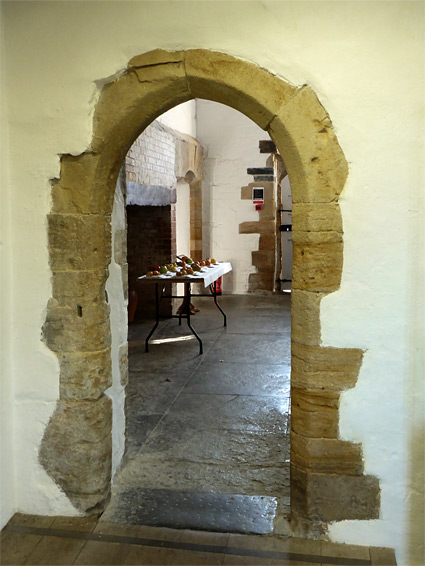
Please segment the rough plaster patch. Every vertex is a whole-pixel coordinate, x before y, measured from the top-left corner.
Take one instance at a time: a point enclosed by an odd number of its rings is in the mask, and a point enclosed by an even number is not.
[[[48,474],[40,462],[38,456],[38,448],[42,441],[46,426],[55,411],[56,403],[41,401],[22,401],[17,403],[15,410],[16,436],[19,441],[17,445],[17,461],[22,461],[31,454],[33,461],[33,466],[20,466],[16,468],[16,482],[19,487],[16,501],[17,511],[38,514],[42,508],[45,514],[77,516],[82,514],[72,504],[64,492]],[[31,415],[32,428],[27,429],[24,424],[29,415]]]

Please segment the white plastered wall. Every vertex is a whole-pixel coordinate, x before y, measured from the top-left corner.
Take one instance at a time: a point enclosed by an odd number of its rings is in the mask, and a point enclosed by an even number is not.
[[[321,311],[324,345],[365,348],[366,353],[357,388],[344,394],[341,409],[341,436],[363,442],[366,473],[375,473],[380,477],[382,510],[380,520],[335,524],[329,533],[334,540],[396,547],[399,564],[410,564],[408,545],[411,524],[421,521],[421,515],[409,516],[411,436],[423,427],[423,375],[419,358],[423,349],[423,239],[424,151],[423,146],[424,54],[423,1],[361,2],[243,2],[223,2],[2,2],[4,42],[1,67],[4,74],[8,129],[2,127],[1,140],[9,167],[3,172],[9,221],[2,244],[6,247],[1,313],[8,322],[8,337],[3,341],[7,411],[13,442],[15,467],[8,458],[2,470],[2,482],[16,485],[15,495],[6,498],[3,522],[14,509],[29,512],[71,512],[69,503],[38,465],[38,446],[58,395],[58,361],[39,339],[51,288],[46,223],[51,197],[49,179],[59,175],[59,154],[64,153],[80,154],[90,146],[93,111],[101,85],[122,71],[132,56],[160,47],[171,49],[197,48],[216,49],[256,63],[297,85],[309,83],[330,115],[351,170],[341,201],[344,226],[344,268],[341,290],[324,299]],[[13,445],[4,443],[6,457]]]
[[[241,188],[254,181],[254,177],[247,174],[247,167],[265,167],[268,155],[259,153],[259,140],[269,139],[269,135],[244,115],[224,105],[204,100],[197,100],[197,137],[204,149],[203,209],[204,257],[213,257],[220,261],[230,261],[234,270],[223,279],[223,290],[228,293],[241,294],[247,293],[249,274],[257,272],[252,263],[252,251],[258,250],[259,234],[239,234],[239,224],[248,221],[259,221],[259,214],[250,200],[241,200]]]
[[[190,185],[184,181],[179,181],[177,184],[176,218],[176,249],[178,255],[190,255]]]
[[[0,197],[2,204],[0,208],[0,265],[2,266],[0,276],[0,306],[2,313],[0,320],[0,462],[0,472],[2,479],[0,483],[0,527],[7,521],[16,506],[15,492],[14,419],[14,405],[12,343],[11,335],[12,323],[12,313],[10,308],[5,308],[11,299],[11,293],[13,288],[12,257],[11,191],[8,180],[10,175],[9,166],[9,152],[3,146],[0,157]],[[2,129],[2,134],[8,139],[7,108],[5,93],[5,69],[0,64],[0,106]],[[0,49],[3,49],[3,33],[0,33]]]
[[[158,117],[158,121],[172,129],[182,133],[187,134],[196,139],[197,133],[196,110],[196,103],[195,99],[187,102],[183,103],[161,115]]]
[[[176,219],[176,247],[177,255],[190,255],[190,185],[184,181],[179,181],[177,184],[177,190],[176,194],[177,198],[175,207]],[[176,286],[177,294],[183,296],[184,294],[184,284],[179,282]]]
[[[120,357],[120,350],[127,341],[127,330],[128,326],[127,313],[127,301],[124,294],[122,267],[119,260],[122,256],[124,250],[117,250],[116,240],[120,232],[126,231],[126,221],[124,196],[122,184],[123,180],[120,175],[115,193],[111,221],[111,244],[112,248],[111,261],[109,267],[109,276],[106,283],[106,290],[110,307],[111,348],[112,368],[112,385],[105,393],[112,399],[112,413],[113,417],[112,434],[112,475],[113,477],[121,461],[125,448],[125,386],[121,382]]]

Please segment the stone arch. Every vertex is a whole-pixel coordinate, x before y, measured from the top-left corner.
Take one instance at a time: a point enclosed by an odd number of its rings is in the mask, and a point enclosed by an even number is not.
[[[323,523],[336,520],[376,518],[379,511],[379,486],[376,478],[364,475],[361,445],[339,439],[338,433],[340,392],[355,385],[364,352],[357,349],[321,347],[320,301],[326,294],[338,289],[342,273],[343,243],[342,222],[338,200],[347,176],[348,168],[328,115],[309,86],[296,87],[253,64],[222,53],[200,50],[172,52],[157,50],[133,58],[120,78],[105,86],[96,105],[93,137],[90,150],[79,156],[62,156],[60,178],[52,183],[53,205],[49,220],[50,261],[53,279],[53,296],[49,303],[44,332],[46,343],[57,354],[60,365],[60,399],[45,432],[40,451],[40,461],[76,507],[85,512],[102,509],[109,496],[111,477],[111,402],[103,393],[111,384],[109,307],[105,299],[105,284],[110,255],[110,218],[116,181],[121,163],[133,140],[160,114],[178,104],[196,97],[224,103],[240,111],[270,133],[284,159],[291,181],[293,200],[292,387],[291,458],[291,511],[294,518]]]

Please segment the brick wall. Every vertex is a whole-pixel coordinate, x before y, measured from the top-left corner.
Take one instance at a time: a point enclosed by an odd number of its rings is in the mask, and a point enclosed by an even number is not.
[[[138,303],[135,320],[151,319],[154,314],[154,287],[141,284],[136,279],[155,265],[168,263],[175,258],[176,249],[175,236],[175,204],[167,204],[163,206],[127,206],[128,235],[127,240],[129,275],[129,286],[138,292]],[[127,188],[127,203],[139,202],[140,192],[150,187],[158,194],[163,189],[176,189],[175,164],[175,139],[171,131],[158,122],[153,122],[135,141],[128,152],[125,161]],[[170,314],[171,301],[161,301],[161,314]]]
[[[129,286],[138,292],[138,304],[136,314],[136,321],[152,317],[154,313],[154,286],[140,284],[137,279],[140,275],[143,275],[155,265],[168,263],[175,258],[176,250],[175,223],[175,205],[166,206],[127,206],[127,249],[129,273]],[[162,301],[161,308],[162,314],[170,314],[171,301]]]
[[[176,184],[175,167],[175,155],[176,151],[175,147],[176,143],[175,138],[169,130],[158,122],[153,122],[135,141],[126,156],[126,171],[127,181],[141,184],[171,188],[175,188]]]

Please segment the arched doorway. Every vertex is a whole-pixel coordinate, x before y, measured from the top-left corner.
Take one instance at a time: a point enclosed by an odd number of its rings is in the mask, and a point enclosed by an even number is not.
[[[119,168],[128,149],[139,133],[159,115],[177,104],[196,97],[224,103],[242,112],[270,134],[284,158],[291,179],[293,207],[292,390],[291,461],[291,511],[294,518],[323,523],[336,520],[376,518],[379,511],[379,486],[376,478],[364,475],[361,446],[338,438],[339,398],[342,391],[355,385],[363,354],[362,350],[321,347],[320,320],[320,301],[326,294],[338,289],[341,280],[343,250],[342,223],[338,200],[346,179],[348,168],[328,115],[308,86],[298,88],[250,63],[221,53],[203,50],[172,52],[157,50],[132,58],[124,75],[104,88],[96,107],[93,138],[90,150],[79,156],[63,156],[60,180],[53,184],[53,205],[49,220],[49,243],[53,282],[53,296],[49,304],[44,331],[46,343],[58,356],[61,369],[61,397],[43,438],[40,455],[44,467],[78,509],[86,512],[103,508],[110,492],[112,411],[110,401],[103,393],[110,385],[111,371],[109,308],[105,294],[105,284],[110,257],[110,215]]]

